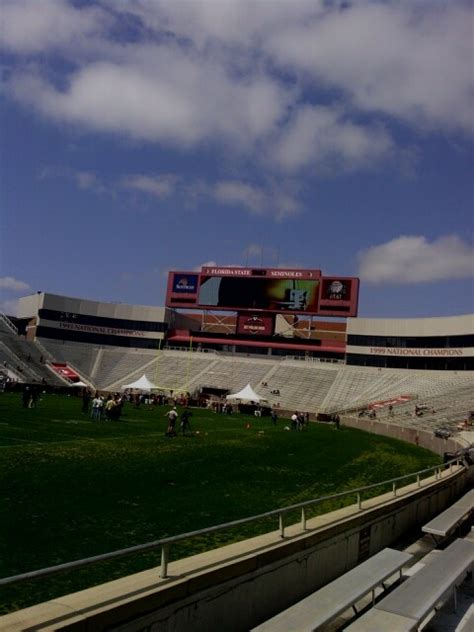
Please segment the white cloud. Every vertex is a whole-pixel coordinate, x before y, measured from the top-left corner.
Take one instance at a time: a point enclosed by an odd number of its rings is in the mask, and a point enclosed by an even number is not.
[[[359,109],[388,114],[411,123],[473,132],[472,114],[474,79],[472,72],[472,7],[462,2],[441,3],[433,1],[424,2],[421,8],[418,3],[401,2],[393,3],[374,2],[365,0],[343,9],[329,8],[322,16],[310,21],[290,21],[277,30],[262,44],[269,54],[283,67],[306,79],[312,86],[325,85],[342,89]]]
[[[158,198],[164,198],[169,197],[175,192],[178,180],[178,177],[172,174],[155,175],[153,176],[141,174],[143,175],[131,175],[125,176],[121,179],[120,184],[124,188],[134,190],[151,195]]]
[[[74,174],[79,188],[86,190],[102,191],[102,187],[99,182],[97,177],[95,173],[89,172],[79,171]]]
[[[72,47],[77,46],[80,41],[84,43],[89,38],[100,35],[111,20],[106,13],[98,7],[84,7],[77,9],[67,2],[60,0],[2,0],[0,6],[0,46],[12,52],[21,53],[44,52],[51,48],[57,48],[63,46]]]
[[[167,30],[191,41],[199,49],[218,43],[224,43],[233,47],[249,47],[276,28],[294,20],[295,16],[304,21],[321,13],[324,9],[325,0],[280,0],[276,2],[248,0],[182,0],[178,2],[169,2],[169,0],[106,0],[109,6],[137,16],[147,28],[154,31]]]
[[[221,203],[240,206],[244,206],[253,213],[258,214],[263,213],[265,206],[266,198],[261,189],[242,182],[232,181],[224,181],[216,184],[214,191],[215,198]]]
[[[9,276],[0,277],[0,289],[4,289],[14,291],[21,291],[30,290],[30,285],[23,281],[15,279],[14,277]]]
[[[102,61],[88,64],[70,76],[66,89],[60,90],[47,80],[32,72],[16,73],[7,83],[12,95],[18,100],[38,110],[45,116],[95,130],[127,136],[141,141],[170,143],[185,147],[193,146],[206,140],[231,142],[235,148],[243,147],[274,132],[289,103],[289,92],[272,78],[257,74],[240,78],[230,74],[222,67],[210,60],[188,56],[175,48],[157,46],[148,48],[149,58],[142,63],[125,63]]]
[[[257,2],[250,0],[194,0],[190,2],[170,2],[166,0],[128,0],[118,4],[122,10],[136,15],[147,29],[157,32],[166,31],[186,40],[199,52],[210,48],[225,61],[245,66],[256,61],[267,67],[268,58],[276,71],[290,71],[298,82],[302,80],[311,88],[332,87],[343,90],[357,108],[396,117],[416,125],[473,131],[472,116],[474,78],[472,72],[472,5],[462,0],[439,1],[426,0],[422,3],[361,0],[352,3],[299,0],[280,0],[276,2]],[[116,0],[108,1],[117,8]]]
[[[300,211],[300,204],[291,192],[284,191],[282,187],[277,187],[270,185],[267,187],[261,187],[249,184],[244,182],[232,180],[216,182],[212,194],[219,203],[246,208],[251,214],[261,215],[265,214],[272,215],[278,220],[295,214]]]
[[[430,243],[425,236],[401,236],[386,243],[363,250],[359,254],[359,276],[365,281],[375,283],[414,283],[439,280],[469,278],[474,276],[474,248],[455,235],[441,237]]]
[[[272,183],[259,186],[236,180],[226,180],[213,183],[198,179],[190,181],[185,181],[177,174],[130,174],[120,178],[119,187],[162,199],[174,195],[181,198],[185,207],[194,207],[198,204],[205,204],[209,200],[217,201],[221,206],[229,206],[258,215],[266,215],[279,220],[295,214],[300,211],[301,206],[289,185],[285,188],[282,183],[277,186]]]
[[[389,134],[381,128],[358,125],[346,119],[342,111],[334,108],[308,106],[298,110],[271,151],[271,159],[281,167],[290,170],[296,170],[309,164],[314,163],[325,168],[332,167],[342,167],[351,169],[369,166],[382,158],[389,156],[394,148]]]
[[[64,166],[50,166],[42,167],[38,174],[38,178],[41,180],[52,178],[65,178],[73,180],[79,189],[90,191],[101,194],[107,192],[106,186],[102,183],[97,174],[91,171],[83,171]]]
[[[460,0],[444,3],[434,0],[419,3],[361,0],[357,3],[296,0],[269,2],[250,0],[200,0],[173,2],[166,0],[104,0],[92,6],[57,0],[41,0],[41,12],[37,0],[2,0],[0,45],[10,53],[4,86],[6,93],[50,120],[142,142],[165,144],[185,150],[212,144],[257,161],[267,159],[265,165],[291,171],[311,166],[321,170],[366,168],[396,153],[394,140],[380,123],[382,114],[387,125],[392,117],[427,131],[471,131],[474,82],[472,71],[472,7]],[[259,201],[247,195],[247,207],[261,213]],[[290,201],[284,215],[295,211]]]

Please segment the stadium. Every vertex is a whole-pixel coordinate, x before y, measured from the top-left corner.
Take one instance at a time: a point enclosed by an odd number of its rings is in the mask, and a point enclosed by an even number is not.
[[[243,505],[234,517],[220,507],[212,525],[195,519],[182,529],[204,539],[223,526],[234,529],[232,539],[208,542],[169,559],[167,538],[146,544],[117,541],[118,557],[132,552],[162,551],[157,582],[156,556],[142,566],[104,572],[93,579],[44,592],[37,586],[74,561],[55,556],[41,568],[6,567],[4,610],[3,629],[50,629],[81,629],[245,630],[261,624],[261,630],[294,629],[284,613],[280,623],[278,613],[344,578],[394,545],[418,532],[421,526],[472,489],[471,424],[474,416],[473,383],[474,337],[472,315],[410,319],[357,318],[359,279],[322,275],[319,270],[262,268],[204,267],[199,271],[170,271],[164,307],[106,303],[39,292],[20,299],[17,317],[2,315],[0,338],[3,398],[28,391],[56,404],[56,422],[91,425],[90,419],[72,420],[84,393],[122,393],[151,407],[158,395],[161,413],[174,405],[194,411],[193,425],[226,408],[226,419],[246,419],[247,434],[267,441],[270,414],[284,421],[278,430],[292,430],[289,419],[295,411],[303,412],[309,426],[333,433],[320,436],[330,447],[335,425],[374,437],[388,437],[426,452],[425,462],[406,456],[405,469],[382,472],[365,479],[363,464],[351,476],[350,491],[330,488],[329,504],[320,503],[321,492],[288,496],[293,502],[265,506],[260,498],[253,511]],[[346,614],[357,603],[369,617],[377,614],[362,592],[313,629],[365,629],[363,619]],[[11,437],[4,425],[3,445],[13,448],[21,459],[30,446],[47,445],[33,423],[19,439],[19,424]],[[473,566],[470,549],[466,564],[417,621],[431,619],[442,596],[445,602]],[[450,539],[436,541],[435,552],[471,527],[472,499],[449,531]],[[413,555],[400,550],[395,566],[370,589],[374,603],[383,582],[400,570]],[[81,567],[115,556],[108,548],[89,558],[79,546],[74,558]],[[274,526],[247,531],[249,520],[274,518],[280,520],[277,533]],[[33,578],[37,570],[40,575],[24,594],[13,592]],[[168,533],[176,551],[180,530]],[[65,396],[67,409],[63,420],[58,410]],[[248,590],[258,593],[258,607],[249,597]],[[341,447],[334,447],[336,459],[344,459]],[[449,470],[442,469],[440,456],[449,462]],[[132,447],[132,428],[125,437]],[[310,456],[314,448],[304,439]],[[426,558],[426,540],[421,549]]]

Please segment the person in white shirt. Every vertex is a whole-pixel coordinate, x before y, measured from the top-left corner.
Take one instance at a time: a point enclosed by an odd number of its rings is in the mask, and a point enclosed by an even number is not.
[[[93,420],[96,421],[100,421],[102,413],[103,404],[103,400],[97,393],[92,401],[92,408],[91,415]]]
[[[291,428],[292,430],[296,430],[297,429],[298,421],[298,414],[296,411],[291,417]]]
[[[166,417],[168,417],[168,428],[167,426],[166,436],[171,437],[176,436],[175,427],[175,425],[178,415],[176,408],[177,407],[173,407],[170,411],[165,414]]]

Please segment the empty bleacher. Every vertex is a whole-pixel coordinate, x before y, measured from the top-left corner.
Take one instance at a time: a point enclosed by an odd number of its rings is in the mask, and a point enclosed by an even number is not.
[[[205,373],[202,373],[199,379],[200,386],[204,386],[225,389],[235,392],[240,390],[250,383],[251,385],[258,394],[267,397],[260,385],[266,375],[273,364],[267,360],[244,358],[229,358],[223,357],[216,360],[208,369]]]
[[[402,369],[378,369],[370,367],[363,367],[345,366],[339,373],[323,404],[321,409],[328,412],[337,410],[341,411],[362,408],[374,403],[403,395],[408,395],[413,399],[428,399],[440,396],[454,394],[461,387],[474,385],[474,376],[472,372],[421,371]],[[413,409],[413,402],[409,408]]]
[[[280,407],[302,411],[317,412],[341,369],[340,365],[309,363],[298,361],[284,360],[279,363],[269,379],[266,394],[271,404],[279,403]],[[270,392],[275,390],[280,392],[276,396]]]
[[[103,348],[92,375],[95,384],[99,389],[112,390],[117,390],[115,385],[128,381],[129,376],[139,372],[138,377],[144,373],[144,368],[156,360],[156,352],[144,350],[137,350],[133,351],[116,348]]]
[[[5,360],[16,373],[21,375],[24,381],[35,382],[40,382],[44,379],[48,384],[59,385],[64,385],[65,382],[48,368],[42,349],[36,345],[36,343],[14,334],[2,331],[0,334],[0,344],[3,348],[4,355],[8,355],[10,359]]]
[[[95,361],[100,348],[89,344],[77,342],[67,342],[45,339],[40,339],[40,343],[53,360],[60,363],[65,363],[82,375],[86,378],[91,377]]]
[[[175,351],[131,351],[115,350],[105,350],[94,379],[99,387],[117,391],[124,384],[138,379],[141,375],[145,374],[149,380],[164,390],[177,390],[193,391],[198,384],[200,374],[217,361],[213,354],[206,354]]]

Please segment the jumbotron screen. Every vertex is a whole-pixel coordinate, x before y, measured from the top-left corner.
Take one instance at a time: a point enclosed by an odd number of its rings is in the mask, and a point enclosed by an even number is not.
[[[357,315],[358,289],[358,279],[351,277],[322,277],[320,270],[297,270],[237,268],[219,268],[203,267],[201,272],[169,272],[166,306],[173,308],[187,308],[222,311],[246,311],[257,310],[261,312],[318,315],[353,316]]]
[[[198,296],[199,306],[223,309],[256,309],[273,312],[301,312],[316,313],[318,308],[319,280],[279,279],[236,277],[202,276]]]

